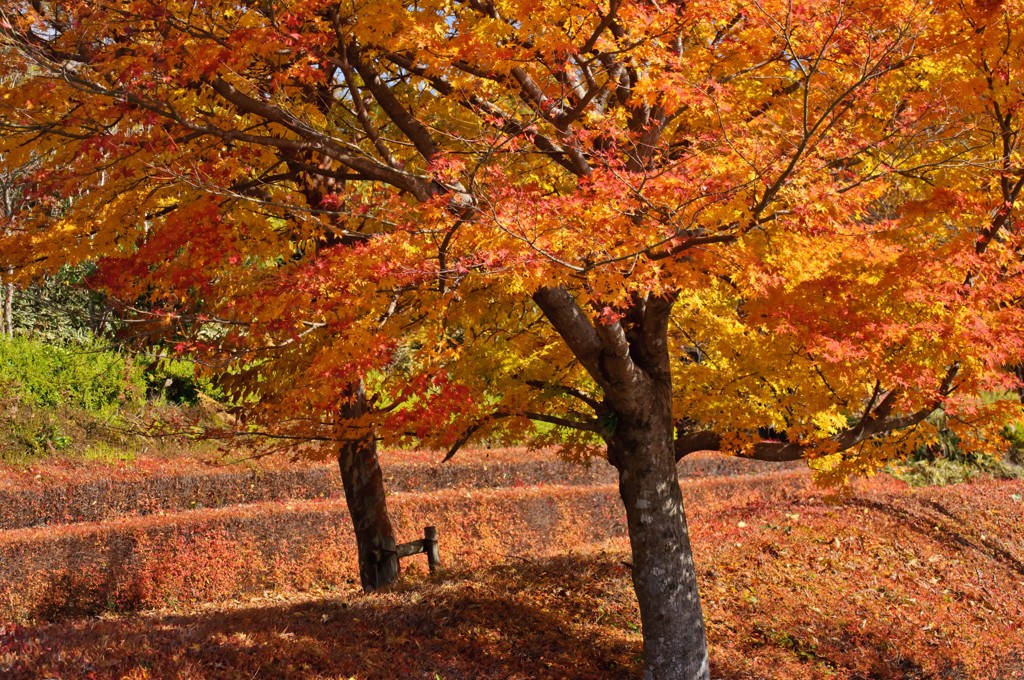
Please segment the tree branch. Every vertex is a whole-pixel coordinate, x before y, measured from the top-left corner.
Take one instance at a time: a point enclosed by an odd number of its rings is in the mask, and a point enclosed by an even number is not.
[[[602,402],[578,389],[570,386],[546,383],[539,380],[527,380],[526,384],[532,387],[544,390],[551,390],[558,391],[576,398],[591,407],[596,413],[601,414],[607,412],[607,409]]]
[[[360,58],[360,52],[355,45],[349,44],[346,49],[347,60],[353,65],[361,77],[365,87],[372,95],[381,109],[412,143],[420,154],[428,163],[439,153],[439,149],[427,129],[407,110],[402,105],[390,89],[381,79],[379,74],[365,61]]]
[[[368,157],[355,156],[345,151],[328,137],[310,128],[286,111],[272,104],[257,99],[239,90],[219,76],[210,83],[214,90],[243,113],[257,116],[269,122],[278,123],[300,136],[302,140],[291,140],[275,137],[255,136],[235,131],[185,123],[192,129],[225,138],[287,149],[319,151],[333,158],[346,166],[371,178],[408,191],[422,201],[428,200],[442,189],[426,179],[386,165]]]
[[[580,168],[572,161],[564,150],[550,138],[540,133],[532,126],[511,116],[495,104],[475,94],[457,97],[455,88],[443,78],[430,75],[424,67],[419,66],[410,58],[404,55],[392,53],[386,58],[396,65],[426,80],[440,94],[454,98],[459,105],[476,113],[484,113],[483,122],[498,128],[504,133],[517,137],[527,137],[540,153],[547,156],[571,173],[579,175]]]
[[[601,357],[603,350],[602,340],[573,297],[564,287],[542,287],[533,295],[533,299],[577,358],[595,381],[602,387],[609,384],[601,368]]]
[[[953,382],[959,370],[959,364],[953,364],[948,370],[939,388],[940,399],[932,404],[912,413],[898,417],[889,417],[900,390],[892,390],[885,395],[874,410],[866,414],[858,424],[819,442],[776,442],[762,441],[755,444],[752,452],[743,456],[751,459],[774,462],[794,461],[803,458],[810,449],[832,443],[835,452],[845,451],[876,435],[916,425],[924,420],[941,406],[941,398],[946,396],[954,390]],[[677,427],[675,450],[677,461],[691,453],[702,450],[721,451],[722,435],[711,431],[686,432],[682,427]]]

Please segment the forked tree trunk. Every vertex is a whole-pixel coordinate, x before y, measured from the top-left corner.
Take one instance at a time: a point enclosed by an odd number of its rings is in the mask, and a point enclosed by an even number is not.
[[[592,322],[569,291],[561,286],[539,288],[532,297],[588,373],[603,390],[603,402],[596,408],[609,429],[603,433],[608,449],[609,461],[618,469],[620,494],[626,510],[633,559],[632,578],[640,609],[644,640],[644,680],[708,680],[710,676],[706,638],[690,542],[676,468],[671,368],[667,330],[675,295],[635,294],[619,320]]]
[[[619,491],[626,510],[633,564],[632,578],[639,605],[644,639],[644,680],[706,680],[710,674],[704,624],[691,548],[674,454],[671,386],[657,385],[639,410],[643,415],[632,419],[619,418],[613,435],[608,440],[609,458],[619,471]]]
[[[390,584],[397,579],[399,572],[399,563],[395,548],[396,542],[387,511],[383,477],[378,458],[376,438],[370,434],[363,437],[344,442],[339,447],[338,461],[348,507],[353,524],[357,544],[361,585],[368,592]],[[364,389],[359,385],[354,401],[342,409],[342,416],[349,419],[365,414],[366,404]]]

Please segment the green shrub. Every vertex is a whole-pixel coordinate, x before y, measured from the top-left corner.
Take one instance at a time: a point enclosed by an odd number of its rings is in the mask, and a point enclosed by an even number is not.
[[[111,413],[123,405],[140,403],[145,394],[145,385],[141,371],[129,357],[102,348],[94,341],[78,346],[53,345],[21,337],[0,340],[0,395],[14,393],[27,405],[48,409],[65,406],[103,414]]]
[[[88,344],[96,334],[109,330],[111,324],[105,299],[103,295],[84,286],[83,281],[95,270],[92,264],[86,264],[75,267],[65,266],[56,273],[16,291],[13,300],[13,316],[15,333],[51,343],[65,343]]]
[[[1024,423],[1017,422],[1006,425],[1004,429],[1003,435],[1007,440],[1009,444],[1009,449],[1007,453],[1007,457],[1008,461],[1016,465],[1024,466]]]
[[[0,338],[0,449],[0,465],[28,466],[50,457],[116,463],[130,460],[140,451],[175,451],[181,448],[184,437],[142,439],[138,435],[148,433],[162,418],[175,423],[173,430],[187,429],[193,421],[205,423],[216,422],[217,405],[198,399],[203,393],[216,399],[218,392],[206,381],[194,378],[192,363],[162,359],[147,366],[135,357],[109,350],[92,338],[83,344],[53,344],[21,335],[12,339]],[[199,445],[188,442],[189,449]]]
[[[979,476],[1007,479],[1024,477],[1024,468],[988,455],[977,455],[969,458],[937,458],[933,460],[911,460],[892,466],[889,471],[895,476],[913,486],[942,486],[964,482]]]
[[[159,397],[170,403],[189,406],[198,404],[200,395],[204,394],[218,401],[223,401],[224,395],[208,380],[195,377],[194,363],[185,360],[171,359],[162,359],[145,368],[144,377],[149,398]]]
[[[966,451],[962,448],[960,439],[951,431],[943,427],[933,443],[920,447],[904,462],[891,465],[888,472],[913,486],[939,486],[964,482],[979,476],[1002,478],[1024,478],[1024,469],[1021,465],[1021,453],[1024,449],[1024,427],[1009,425],[1004,430],[1008,452],[1002,457]]]

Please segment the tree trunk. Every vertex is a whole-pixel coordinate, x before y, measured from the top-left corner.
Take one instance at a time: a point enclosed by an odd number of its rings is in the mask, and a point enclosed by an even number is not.
[[[656,385],[639,418],[625,419],[620,415],[613,434],[608,438],[609,458],[619,471],[619,489],[626,511],[633,560],[632,573],[634,587],[639,604],[644,641],[644,680],[707,680],[710,676],[704,625],[688,531],[676,466],[673,442],[673,426],[670,385]]]
[[[371,433],[366,436],[343,442],[339,448],[338,461],[348,507],[352,521],[357,543],[361,584],[364,590],[368,592],[390,584],[397,579],[399,572],[399,562],[395,550],[396,542],[387,511],[382,472],[378,461],[376,437]],[[358,386],[352,403],[342,408],[342,417],[355,418],[364,414],[367,406],[363,386]]]
[[[596,410],[609,430],[603,432],[609,460],[619,472],[619,489],[626,510],[633,560],[632,577],[640,609],[644,640],[644,680],[709,680],[710,674],[706,639],[690,542],[676,468],[671,368],[668,339],[668,326],[675,295],[634,294],[630,307],[624,308],[620,319],[591,321],[570,292],[562,286],[539,288],[532,297],[588,373],[602,389],[603,401]]]
[[[4,315],[6,331],[8,337],[13,339],[13,300],[15,292],[14,284],[10,282],[6,284],[6,295],[4,299]],[[13,275],[13,271],[10,273]]]

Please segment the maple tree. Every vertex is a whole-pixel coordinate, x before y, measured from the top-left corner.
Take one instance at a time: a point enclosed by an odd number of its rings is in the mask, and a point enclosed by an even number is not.
[[[1019,215],[1020,3],[704,0],[687,4],[632,0],[593,3],[472,0],[415,2],[44,2],[8,2],[1,16],[0,123],[5,166],[33,164],[30,208],[7,225],[0,262],[24,280],[68,262],[97,261],[94,283],[135,307],[154,332],[173,338],[178,352],[195,356],[248,414],[245,430],[288,442],[335,441],[359,543],[364,585],[393,580],[398,564],[381,558],[382,539],[391,535],[375,446],[416,440],[455,451],[476,436],[560,443],[568,456],[604,455],[619,472],[645,640],[645,673],[656,678],[707,678],[709,659],[675,463],[692,450],[719,449],[766,460],[807,459],[825,482],[868,472],[936,434],[927,417],[939,410],[968,445],[990,450],[1019,403],[996,397],[1020,386],[1012,371],[1022,347]]]

